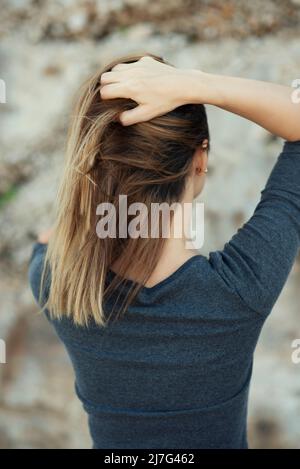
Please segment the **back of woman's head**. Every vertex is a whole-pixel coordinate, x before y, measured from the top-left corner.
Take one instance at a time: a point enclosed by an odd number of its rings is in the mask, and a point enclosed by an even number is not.
[[[134,102],[128,99],[100,100],[100,82],[101,74],[111,69],[118,63],[127,63],[139,60],[142,56],[135,56],[117,60],[98,72],[83,85],[74,111],[69,133],[66,163],[58,197],[56,226],[48,247],[47,260],[51,269],[51,287],[48,301],[46,305],[53,317],[70,316],[78,324],[88,324],[90,318],[100,324],[105,324],[104,300],[121,287],[130,267],[134,266],[140,280],[127,291],[122,305],[117,306],[122,313],[134,299],[142,285],[146,282],[158,262],[165,241],[161,236],[154,238],[150,236],[134,238],[128,236],[129,215],[125,236],[120,234],[120,196],[126,196],[126,206],[138,202],[150,208],[150,204],[167,202],[171,204],[180,201],[183,194],[195,151],[209,135],[206,113],[203,105],[184,105],[162,116],[126,127],[121,124],[118,118],[120,113],[135,106]],[[97,227],[101,204],[115,208],[114,213],[117,230],[113,236],[100,236]],[[106,281],[107,271],[119,259],[119,273],[107,287]]]

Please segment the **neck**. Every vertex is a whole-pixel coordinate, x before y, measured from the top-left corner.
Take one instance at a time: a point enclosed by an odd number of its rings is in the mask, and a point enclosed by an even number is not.
[[[200,253],[195,249],[188,249],[185,234],[188,234],[190,225],[191,225],[193,193],[186,193],[180,204],[182,209],[183,218],[178,220],[174,216],[171,226],[171,235],[165,242],[162,254],[155,269],[146,284],[147,287],[151,287],[158,283],[169,276],[174,272],[189,259]],[[180,237],[175,237],[174,233],[179,226],[181,228],[182,236]]]
[[[181,207],[181,216],[177,217],[173,216],[170,228],[170,236],[165,240],[162,252],[159,260],[154,270],[145,285],[147,287],[151,287],[155,285],[171,275],[173,273],[188,260],[198,254],[198,250],[187,248],[187,242],[186,235],[188,235],[191,222],[192,212],[193,192],[191,189],[185,192],[184,196],[178,205]],[[118,273],[118,266],[119,262],[122,262],[122,259],[118,259],[111,268]],[[134,267],[131,272],[128,272],[128,277],[134,280],[138,280],[135,276]]]

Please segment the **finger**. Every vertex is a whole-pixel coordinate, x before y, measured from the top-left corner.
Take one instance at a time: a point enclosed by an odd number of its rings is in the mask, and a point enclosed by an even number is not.
[[[136,69],[135,71],[131,70],[130,71],[124,70],[125,71],[110,72],[106,72],[101,75],[100,80],[101,84],[117,83],[123,80],[130,79],[134,78],[136,74]]]
[[[123,75],[119,72],[106,72],[102,74],[100,80],[101,84],[106,84],[119,82]]]
[[[123,84],[119,83],[114,83],[112,84],[108,84],[101,87],[100,92],[101,99],[105,100],[106,99],[124,98],[128,98],[128,93],[126,88]]]
[[[127,63],[121,63],[114,66],[111,70],[112,71],[124,71],[131,70],[131,69],[141,65],[141,59],[138,60],[138,61]]]
[[[144,63],[146,62],[150,63],[148,62],[153,62],[155,59],[154,58],[149,56],[150,55],[146,55],[142,57],[138,60],[141,62],[145,62]]]
[[[118,64],[114,66],[114,67],[110,70],[114,72],[125,71],[132,68],[133,64],[134,66],[136,62],[132,63],[126,64]]]
[[[119,117],[119,119],[122,125],[127,126],[135,124],[139,122],[143,122],[148,120],[152,118],[152,117],[147,106],[143,105],[139,105],[133,109],[126,111],[122,112]]]

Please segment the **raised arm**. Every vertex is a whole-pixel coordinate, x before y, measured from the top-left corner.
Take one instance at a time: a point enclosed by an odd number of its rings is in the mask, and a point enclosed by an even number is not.
[[[300,139],[300,104],[295,103],[292,98],[294,90],[292,87],[280,85],[262,81],[227,76],[204,74],[202,80],[207,83],[209,103],[236,114],[256,123],[272,133],[288,141],[296,141]],[[201,85],[197,86],[195,81],[195,93],[199,92]]]
[[[121,97],[130,98],[137,102],[138,106],[132,110],[124,112],[119,118],[124,125],[130,125],[142,121],[148,120],[158,115],[162,115],[183,104],[192,103],[211,104],[244,117],[258,124],[272,133],[289,141],[295,141],[300,139],[300,104],[292,101],[294,88],[255,80],[205,73],[198,70],[183,70],[159,62],[149,57],[145,57],[133,64],[118,64],[111,72],[103,73],[101,81],[102,86],[101,93],[102,99],[111,99]]]
[[[222,250],[209,253],[209,263],[218,276],[222,278],[229,289],[233,291],[253,310],[264,318],[269,314],[283,287],[297,255],[300,245],[300,104],[292,103],[292,88],[253,80],[208,74],[194,70],[179,70],[149,58],[144,58],[132,64],[119,65],[110,72],[103,74],[101,95],[103,99],[122,97],[130,98],[137,102],[138,106],[120,116],[121,122],[126,125],[149,119],[169,111],[180,105],[190,103],[209,103],[244,117],[260,125],[274,134],[287,140],[262,192],[260,200],[252,216],[225,245]]]

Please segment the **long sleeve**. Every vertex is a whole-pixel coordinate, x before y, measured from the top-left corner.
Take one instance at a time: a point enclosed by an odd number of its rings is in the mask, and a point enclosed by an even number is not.
[[[240,296],[249,307],[259,313],[266,315],[270,313],[287,279],[298,252],[300,241],[300,141],[295,142],[285,142],[283,149],[275,164],[264,189],[261,193],[261,198],[251,218],[244,224],[224,247],[223,250],[210,253],[209,259],[212,266],[221,276],[224,282]]]

